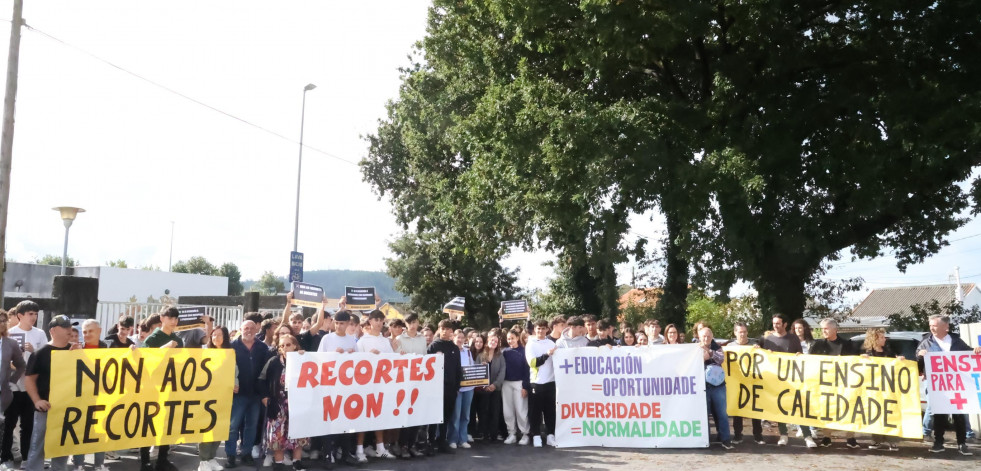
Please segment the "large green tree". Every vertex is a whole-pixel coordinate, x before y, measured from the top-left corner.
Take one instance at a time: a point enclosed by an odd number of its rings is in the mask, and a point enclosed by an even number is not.
[[[172,266],[172,272],[198,274],[214,276],[223,276],[228,278],[228,296],[240,296],[243,292],[243,285],[241,282],[241,273],[236,264],[229,262],[222,264],[220,267],[213,264],[204,257],[200,256],[195,256],[185,260],[179,261]]]
[[[754,284],[763,310],[799,317],[805,308],[806,286],[827,259],[835,259],[847,248],[856,258],[895,254],[902,269],[939,250],[950,232],[963,224],[970,197],[963,184],[981,161],[981,66],[976,35],[981,4],[967,1],[737,2],[729,1],[655,2],[520,0],[436,0],[419,62],[407,70],[399,98],[390,108],[364,166],[367,179],[391,196],[403,223],[419,222],[453,232],[466,250],[499,253],[512,246],[543,245],[587,268],[600,301],[609,307],[611,267],[637,248],[623,245],[627,216],[657,208],[668,218],[668,287],[673,311],[683,306],[688,273],[725,290],[738,278]]]

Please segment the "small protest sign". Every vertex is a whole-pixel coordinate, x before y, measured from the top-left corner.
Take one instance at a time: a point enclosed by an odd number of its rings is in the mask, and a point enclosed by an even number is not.
[[[443,312],[449,315],[450,319],[460,319],[464,315],[465,299],[464,297],[458,297],[455,297],[443,307]]]
[[[26,334],[22,333],[10,333],[9,336],[12,339],[16,341],[22,352],[24,349],[25,340]]]
[[[306,283],[293,281],[292,286],[292,293],[293,291],[292,305],[315,308],[319,308],[322,304],[324,296],[324,291],[322,287]]]
[[[351,310],[366,311],[373,310],[377,308],[375,297],[375,287],[345,287],[345,300],[347,309]]]
[[[462,367],[463,371],[462,379],[460,383],[460,387],[471,386],[485,386],[490,384],[489,379],[489,364],[476,364]]]
[[[530,315],[529,305],[527,300],[511,300],[501,302],[501,320],[520,320],[529,319]]]
[[[206,326],[203,318],[206,314],[206,308],[202,306],[197,306],[195,307],[186,307],[178,308],[179,318],[178,324],[175,330],[178,331],[183,331]]]

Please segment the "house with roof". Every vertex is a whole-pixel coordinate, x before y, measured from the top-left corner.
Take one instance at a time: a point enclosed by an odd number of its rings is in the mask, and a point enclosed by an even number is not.
[[[859,305],[854,308],[850,317],[841,323],[842,332],[863,330],[875,327],[888,327],[888,316],[898,312],[910,312],[910,305],[923,304],[936,300],[941,305],[945,305],[957,299],[958,284],[939,284],[935,285],[923,285],[882,288],[873,290]],[[965,283],[959,285],[961,299],[965,308],[981,305],[981,291],[975,283]]]

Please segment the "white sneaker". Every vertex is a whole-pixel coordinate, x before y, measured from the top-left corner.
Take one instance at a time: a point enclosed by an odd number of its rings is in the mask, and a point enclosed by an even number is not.
[[[258,459],[260,456],[261,450],[259,445],[254,445],[254,446],[251,452],[253,459]]]
[[[513,435],[508,435],[508,437],[502,442],[507,445],[513,444],[517,442],[517,438],[516,436],[512,434]]]
[[[536,447],[542,447],[542,440],[540,436],[537,435],[533,437],[533,446]]]
[[[149,454],[151,460],[155,460],[157,458],[158,454],[158,450],[156,446],[155,445],[150,447]]]
[[[271,467],[273,464],[273,457],[271,454],[267,454],[264,459],[262,465],[264,467]]]
[[[817,448],[818,445],[812,437],[805,437],[804,441],[808,449],[809,448]]]
[[[471,446],[470,443],[465,443],[467,442],[460,444],[460,447],[464,449],[468,449],[472,447]]]
[[[555,441],[555,437],[553,434],[549,434],[546,438],[546,443],[548,446],[555,447],[556,445]]]
[[[472,436],[473,435],[467,434],[467,442],[469,443],[473,443],[474,441],[474,440]]]
[[[803,437],[803,432],[802,428],[798,428],[796,432],[796,437],[799,438]]]
[[[518,445],[528,445],[529,443],[529,437],[526,433],[526,435],[523,435],[521,439],[518,441]]]
[[[452,449],[457,449],[457,444],[455,443],[449,443],[449,448]]]
[[[789,439],[787,435],[781,435],[777,443],[778,446],[785,446],[789,443]]]
[[[365,453],[356,453],[356,458],[359,463],[367,463],[368,461],[367,457],[366,457]]]
[[[215,457],[207,462],[213,471],[220,471],[224,470],[224,467],[220,464],[219,463]]]
[[[292,464],[292,459],[288,456],[284,456],[284,460],[283,461],[284,465],[289,466],[293,465]]]
[[[372,458],[374,458],[378,457],[377,453],[375,448],[370,446],[365,448],[364,452],[365,456]]]
[[[197,470],[200,471],[212,471],[212,469],[210,465],[205,461],[201,461],[198,466]]]
[[[389,459],[393,459],[397,457],[388,451],[383,447],[378,450],[376,450],[376,456],[379,458]]]
[[[94,471],[109,471],[109,468],[104,464],[94,469]]]

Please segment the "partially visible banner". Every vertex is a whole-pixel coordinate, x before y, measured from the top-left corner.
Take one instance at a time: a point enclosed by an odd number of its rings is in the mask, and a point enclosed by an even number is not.
[[[907,438],[922,438],[918,375],[916,362],[902,359],[852,356],[797,355],[743,347],[726,347],[723,365],[726,372],[728,414],[732,416],[761,419],[777,422]]]
[[[352,353],[347,354],[306,352],[302,355],[292,352],[287,354],[286,373],[290,420],[289,437],[294,439],[322,435],[393,429],[443,422],[443,355],[415,355]]]
[[[83,349],[52,352],[51,370],[58,373],[52,377],[44,447],[45,457],[52,457],[173,444],[222,441],[228,437],[235,369],[234,351],[228,349]]]
[[[553,359],[556,381],[556,438],[558,447],[602,446],[609,447],[655,448],[664,447],[677,448],[708,447],[710,434],[707,417],[702,349],[694,344],[647,347],[627,347],[605,348],[586,347],[556,350]]]
[[[928,354],[924,356],[926,383],[931,411],[935,414],[981,414],[981,356],[970,352],[938,352]]]

